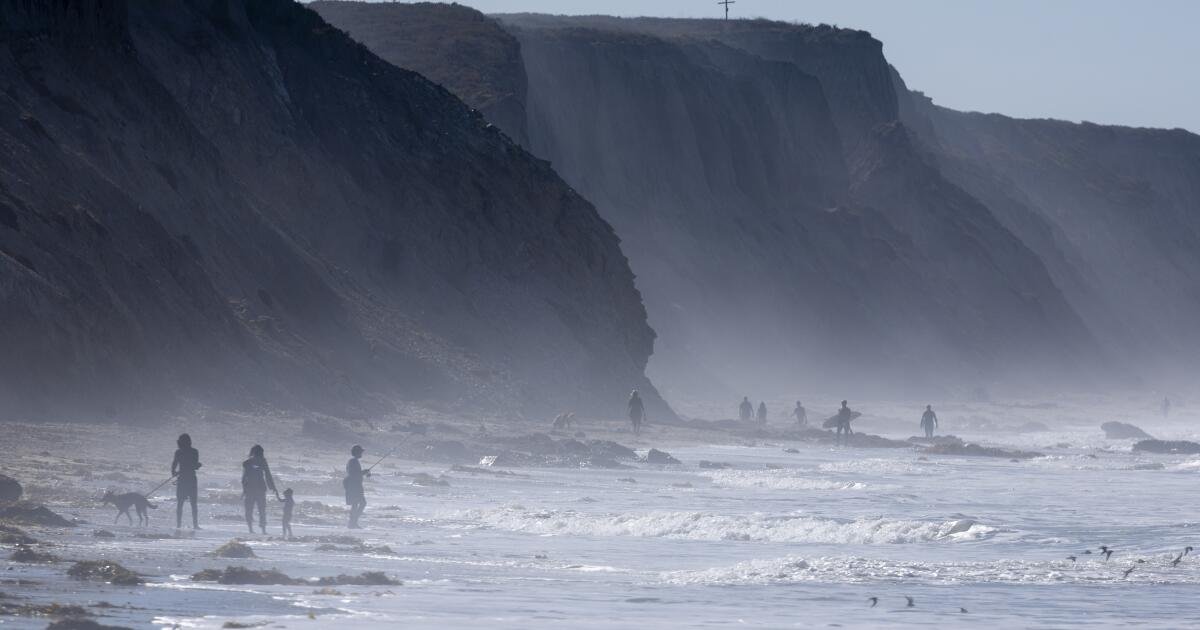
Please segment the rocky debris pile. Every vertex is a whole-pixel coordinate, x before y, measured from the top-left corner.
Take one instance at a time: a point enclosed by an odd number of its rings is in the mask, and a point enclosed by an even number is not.
[[[365,572],[356,576],[342,574],[334,577],[324,577],[313,580],[293,578],[275,569],[250,569],[243,567],[229,566],[224,569],[206,569],[193,575],[191,580],[199,582],[214,582],[227,585],[307,585],[330,586],[340,585],[363,586],[393,586],[403,584],[380,572]]]
[[[0,602],[0,616],[44,617],[59,618],[79,618],[91,615],[90,611],[78,605],[66,605],[57,603],[43,604],[24,604],[12,602]]]
[[[60,561],[58,557],[52,554],[46,552],[42,552],[28,545],[18,545],[16,550],[11,554],[9,559],[16,562],[36,564],[49,563],[54,563]]]
[[[0,474],[0,502],[12,502],[19,501],[23,493],[23,489],[20,483],[13,478],[6,475]]]
[[[580,467],[613,469],[626,467],[623,462],[640,461],[634,450],[615,442],[606,440],[581,440],[573,438],[557,439],[545,433],[535,433],[519,436],[494,438],[493,443],[507,448],[480,461],[482,465],[566,467],[576,468]]]
[[[1114,421],[1102,423],[1100,428],[1104,431],[1107,439],[1128,439],[1151,440],[1154,438],[1139,427],[1132,424]]]
[[[956,437],[954,442],[947,441],[942,443],[935,443],[925,448],[923,452],[928,454],[962,456],[970,456],[1004,458],[1015,460],[1031,459],[1044,456],[1040,453],[1016,450],[1008,450],[995,447],[985,447],[978,444],[964,442]]]
[[[1200,454],[1200,444],[1194,442],[1181,440],[1177,441],[1169,441],[1153,439],[1147,439],[1134,444],[1133,450],[1137,452],[1146,452],[1160,454]]]
[[[81,580],[95,580],[108,582],[115,585],[139,585],[145,582],[142,577],[119,564],[115,562],[103,560],[77,561],[67,572],[70,577]]]
[[[642,460],[644,463],[660,465],[679,465],[681,462],[666,452],[651,448]]]
[[[38,541],[19,528],[7,525],[0,524],[0,544],[13,545],[25,545],[36,544]]]
[[[133,630],[127,627],[105,625],[90,619],[80,618],[71,616],[54,622],[47,626],[47,630]],[[67,606],[62,608],[79,608],[75,607]]]
[[[231,540],[209,554],[213,557],[231,559],[241,559],[253,558],[257,557],[251,547],[237,540]]]
[[[19,501],[11,503],[0,505],[0,520],[18,524],[51,527],[75,527],[74,523],[53,512],[44,506],[25,501]]]

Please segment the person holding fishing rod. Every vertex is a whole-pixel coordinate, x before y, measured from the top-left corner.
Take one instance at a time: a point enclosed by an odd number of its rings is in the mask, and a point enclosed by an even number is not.
[[[352,457],[346,465],[346,476],[343,482],[347,504],[351,508],[348,528],[353,529],[361,529],[358,521],[366,506],[365,494],[363,482],[364,478],[370,475],[370,469],[362,470],[360,460],[364,452],[362,445],[354,445],[351,450]]]
[[[364,452],[364,448],[360,445],[354,445],[351,450],[352,457],[348,462],[346,468],[346,476],[343,481],[347,505],[351,507],[348,528],[353,529],[361,529],[358,521],[366,507],[365,493],[363,483],[364,477],[369,476],[372,469],[395,452],[398,446],[382,456],[376,462],[366,469],[362,469],[360,460]]]

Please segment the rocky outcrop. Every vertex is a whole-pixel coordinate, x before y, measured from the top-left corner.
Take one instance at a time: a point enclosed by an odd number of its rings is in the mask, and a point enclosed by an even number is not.
[[[1102,423],[1100,428],[1104,431],[1107,439],[1153,439],[1153,437],[1135,425],[1113,421]]]
[[[20,483],[15,479],[6,475],[0,474],[0,503],[19,501],[23,493],[23,489]]]
[[[1012,460],[1021,460],[1042,457],[1043,453],[1015,450],[1009,450],[996,447],[987,447],[974,443],[969,443],[952,436],[945,437],[924,448],[923,452],[929,454],[961,456],[1005,458]]]
[[[0,364],[0,417],[121,417],[174,406],[183,398],[218,407],[285,407],[353,417],[411,406],[499,414],[544,413],[568,407],[584,413],[620,414],[631,386],[641,389],[652,418],[671,415],[642,373],[654,341],[629,266],[609,225],[544,162],[524,152],[461,101],[421,76],[386,63],[299,3],[288,1],[61,2],[0,0],[0,141],[7,157],[0,166],[0,345],[13,360]]]
[[[1189,441],[1169,441],[1153,439],[1148,439],[1137,442],[1133,447],[1134,452],[1143,452],[1161,454],[1200,454],[1200,444]]]

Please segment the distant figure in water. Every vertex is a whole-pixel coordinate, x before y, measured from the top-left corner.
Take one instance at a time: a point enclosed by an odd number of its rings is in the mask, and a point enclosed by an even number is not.
[[[765,403],[760,401],[760,403],[757,409],[756,417],[758,424],[765,424],[767,421],[767,417],[768,413],[766,408]]]
[[[849,438],[852,434],[850,423],[852,419],[852,412],[848,406],[848,401],[842,400],[837,416],[835,443],[848,444]]]
[[[360,459],[364,452],[363,446],[355,445],[351,451],[352,457],[346,465],[346,475],[344,483],[346,502],[351,508],[348,528],[353,529],[361,528],[358,521],[366,506],[365,494],[363,482],[365,476],[369,476],[371,472],[362,470]]]
[[[293,490],[290,488],[286,488],[283,494],[283,507],[282,530],[282,535],[287,538],[293,537],[291,523],[293,518],[295,502],[293,495]]]
[[[932,439],[934,436],[934,430],[938,425],[938,420],[934,411],[932,410],[931,405],[927,405],[920,422],[920,426],[924,429],[926,439]]]
[[[646,418],[644,404],[638,391],[633,389],[627,404],[627,412],[635,435],[640,435],[641,428]]]
[[[243,471],[242,480],[245,517],[250,533],[254,533],[253,514],[256,506],[258,511],[260,528],[266,534],[266,493],[268,489],[274,492],[277,499],[282,500],[275,486],[262,446],[255,445],[251,448],[249,458],[243,462]]]
[[[748,422],[753,418],[754,408],[752,404],[748,399],[748,397],[744,397],[739,407],[739,415],[740,421],[744,423]]]
[[[807,412],[800,401],[796,401],[796,405],[793,414],[797,421],[799,427],[803,428],[806,427],[808,423]]]
[[[1168,417],[1171,409],[1171,403],[1169,398],[1164,397],[1164,398],[1161,404],[1161,412],[1163,417],[1166,418]]]
[[[192,447],[192,442],[189,434],[183,433],[177,440],[177,447],[171,467],[171,477],[177,477],[176,485],[177,503],[176,515],[177,519],[177,529],[182,529],[182,518],[184,502],[191,501],[192,528],[198,531],[198,488],[197,471],[201,466],[197,449]]]

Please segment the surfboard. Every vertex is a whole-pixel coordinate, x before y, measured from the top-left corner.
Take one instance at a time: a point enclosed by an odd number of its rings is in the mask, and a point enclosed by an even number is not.
[[[837,427],[838,417],[836,413],[823,421],[822,426],[824,428],[833,428]],[[852,421],[860,417],[863,413],[855,411],[851,411],[850,420]]]

